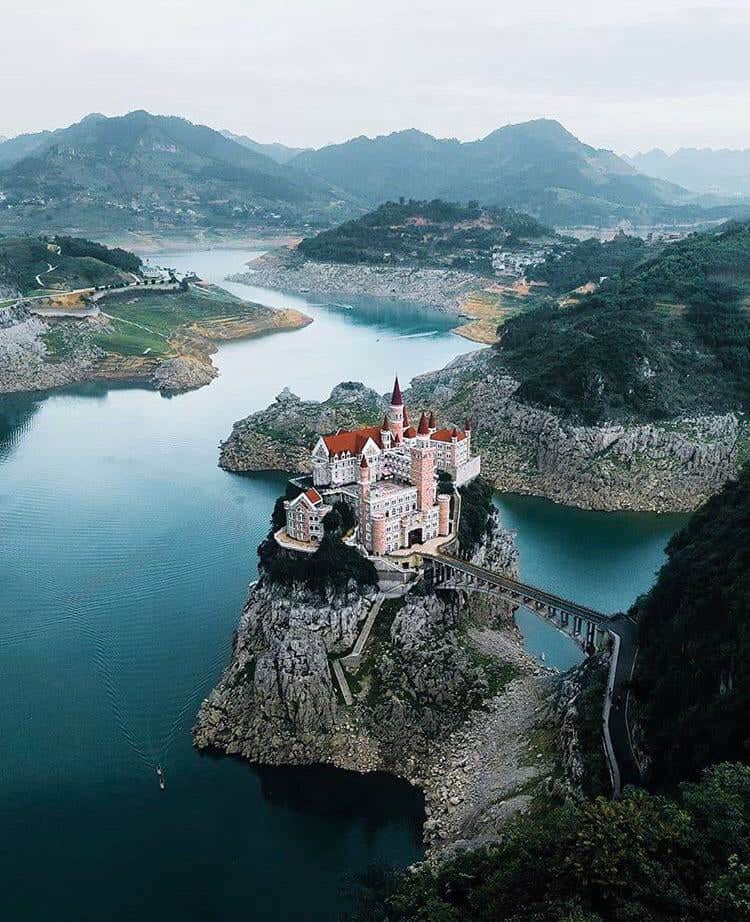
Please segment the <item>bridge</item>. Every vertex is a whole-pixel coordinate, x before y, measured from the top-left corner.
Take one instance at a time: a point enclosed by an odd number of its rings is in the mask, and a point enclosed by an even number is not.
[[[629,690],[625,687],[632,677],[638,646],[638,632],[636,623],[624,614],[610,616],[530,585],[453,556],[445,550],[452,542],[435,554],[422,554],[425,578],[437,587],[484,593],[501,597],[515,607],[523,606],[532,609],[553,622],[556,627],[569,635],[590,655],[599,650],[608,636],[612,638],[613,647],[602,717],[604,747],[615,797],[619,797],[625,784],[640,784],[641,774],[633,749],[628,720]]]

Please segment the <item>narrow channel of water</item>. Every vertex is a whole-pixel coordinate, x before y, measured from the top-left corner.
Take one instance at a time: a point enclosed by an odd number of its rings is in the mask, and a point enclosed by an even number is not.
[[[170,399],[140,389],[85,386],[43,397],[5,397],[0,402],[0,736],[4,744],[0,768],[0,869],[2,918],[31,920],[230,919],[334,919],[344,902],[340,889],[348,876],[378,861],[404,865],[420,857],[421,798],[411,788],[383,776],[361,777],[325,769],[257,771],[238,761],[200,757],[191,748],[190,729],[197,708],[222,671],[249,581],[256,575],[256,551],[283,479],[276,475],[233,477],[216,468],[217,446],[236,419],[268,404],[285,385],[306,398],[323,398],[341,379],[361,380],[385,393],[398,370],[403,382],[475,347],[452,334],[447,316],[370,298],[333,304],[230,284],[232,290],[268,304],[298,307],[315,318],[306,329],[223,346],[215,357],[222,375],[206,389]],[[646,589],[673,522],[638,518],[620,523],[633,540],[613,543],[610,561],[593,562],[594,551],[609,533],[607,524],[533,499],[500,498],[505,523],[518,529],[523,574],[529,581],[564,587],[583,602],[616,570],[634,573],[607,607],[623,607],[629,594]],[[169,265],[193,269],[216,282],[241,268],[249,253],[210,251],[162,258]],[[157,760],[166,768],[167,791],[159,793],[153,768]],[[577,533],[580,560],[560,534]]]

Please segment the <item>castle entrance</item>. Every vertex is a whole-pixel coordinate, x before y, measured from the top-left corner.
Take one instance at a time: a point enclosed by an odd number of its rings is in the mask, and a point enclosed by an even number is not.
[[[411,530],[408,535],[408,547],[410,548],[416,544],[423,544],[423,529],[420,527]]]

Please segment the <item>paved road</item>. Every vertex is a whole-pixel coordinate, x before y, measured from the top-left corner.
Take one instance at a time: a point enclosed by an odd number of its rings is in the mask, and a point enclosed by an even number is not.
[[[609,718],[609,730],[615,757],[619,768],[622,788],[629,784],[641,784],[641,775],[632,750],[630,734],[628,728],[628,700],[631,693],[624,687],[631,680],[638,648],[638,628],[634,621],[626,615],[618,615],[611,620],[610,629],[620,637],[620,646]]]

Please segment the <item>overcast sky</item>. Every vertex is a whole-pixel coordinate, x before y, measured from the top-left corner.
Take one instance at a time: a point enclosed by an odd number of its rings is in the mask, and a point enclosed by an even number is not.
[[[670,150],[679,146],[750,147],[750,3],[746,0],[679,2],[675,0],[515,0],[350,0],[127,0],[0,0],[0,135],[64,126],[93,111],[114,115],[141,108],[247,134],[260,141],[279,140],[294,146],[318,146],[360,134],[374,135],[414,126],[434,134],[472,140],[501,125],[542,116],[557,118],[584,141],[628,153],[657,146]]]

